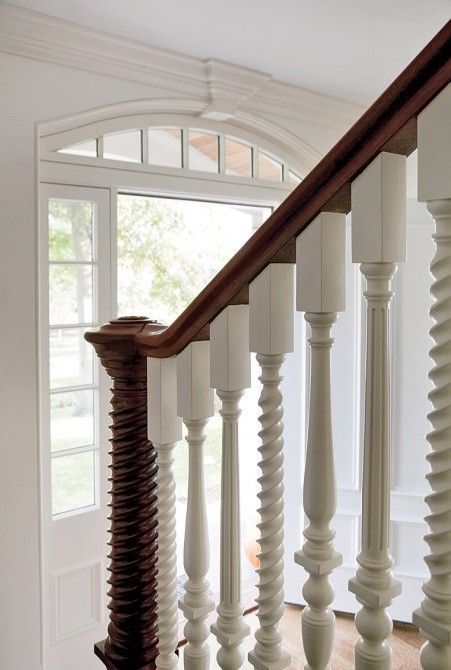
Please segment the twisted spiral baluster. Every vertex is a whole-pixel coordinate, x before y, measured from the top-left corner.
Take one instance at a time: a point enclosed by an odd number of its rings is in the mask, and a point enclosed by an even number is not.
[[[175,652],[178,642],[177,568],[176,539],[176,506],[175,483],[173,468],[174,460],[173,456],[174,442],[162,445],[157,445],[157,462],[158,466],[157,483],[158,505],[158,560],[157,564],[158,572],[157,601],[158,609],[158,650],[159,654],[156,660],[157,669],[169,670],[177,667],[178,658]]]
[[[283,418],[282,395],[278,387],[282,379],[280,368],[285,358],[283,354],[272,355],[256,354],[262,373],[259,378],[263,386],[259,401],[262,413],[259,419],[261,426],[260,436],[261,442],[259,449],[261,460],[259,464],[262,474],[258,481],[262,488],[258,496],[261,503],[259,510],[261,521],[258,525],[260,532],[259,542],[261,550],[259,555],[260,565],[258,570],[259,578],[258,615],[260,626],[256,633],[256,643],[254,649],[249,655],[249,660],[256,668],[265,670],[282,668],[289,664],[290,658],[282,647],[282,634],[278,626],[284,610],[283,569],[283,524],[284,520],[283,509]]]
[[[428,640],[421,651],[421,662],[424,670],[436,670],[440,668],[451,668],[451,200],[429,202],[427,207],[436,220],[436,232],[434,236],[436,252],[430,268],[434,279],[431,290],[434,303],[430,311],[434,324],[429,332],[435,343],[430,352],[434,365],[429,375],[434,387],[429,396],[433,408],[428,417],[432,425],[432,430],[427,437],[432,451],[426,456],[431,468],[427,478],[432,492],[425,498],[431,513],[426,518],[430,532],[424,537],[431,551],[425,558],[431,577],[423,586],[425,596],[420,609],[415,612],[414,621]]]

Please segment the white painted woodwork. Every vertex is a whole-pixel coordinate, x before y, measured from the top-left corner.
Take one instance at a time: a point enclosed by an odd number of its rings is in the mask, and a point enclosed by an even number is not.
[[[177,357],[177,414],[184,419],[202,419],[212,416],[214,412],[214,393],[210,386],[210,341],[194,341],[185,348]]]
[[[379,262],[400,262],[406,260],[406,160],[405,156],[383,152],[356,178],[351,187],[352,215],[352,262],[364,263]]]
[[[296,238],[296,306],[298,311],[322,313],[344,311],[345,307],[345,288],[346,284],[345,263],[346,215],[337,213],[323,212]]]
[[[334,597],[334,591],[329,579],[330,573],[342,563],[342,555],[334,549],[335,532],[330,525],[336,510],[336,484],[332,428],[330,371],[330,353],[333,342],[331,328],[336,319],[337,312],[345,309],[345,215],[333,213],[321,213],[297,239],[297,308],[305,312],[305,319],[310,328],[308,342],[310,349],[310,370],[308,431],[303,493],[304,511],[309,522],[304,531],[305,542],[301,551],[295,553],[295,561],[304,567],[309,576],[303,587],[303,595],[307,604],[302,613],[302,626],[303,646],[308,668],[319,670],[328,670],[333,647],[335,616],[330,606]]]
[[[164,359],[154,358],[147,358],[148,411],[148,439],[157,444],[166,444],[176,442],[182,439],[182,422],[177,413],[177,371],[176,356]]]
[[[291,352],[294,347],[294,270],[292,264],[284,264],[272,263],[265,268],[249,286],[249,306],[250,350],[257,353],[270,355]]]
[[[177,392],[176,357],[164,359],[148,358],[147,363],[148,407],[148,436],[156,448],[158,469],[156,481],[157,485],[158,509],[157,515],[158,523],[157,596],[158,654],[156,661],[157,670],[171,670],[177,667],[178,657],[175,652],[178,644],[177,568],[176,525],[176,490],[173,466],[175,445],[182,437],[181,419],[177,415]]]
[[[157,451],[157,460],[158,470],[156,479],[158,503],[158,517],[157,600],[158,654],[156,661],[156,670],[171,670],[177,667],[178,659],[176,652],[178,641],[177,571],[176,524],[176,490],[173,466],[174,462],[173,451],[176,443],[154,444]]]
[[[230,391],[248,388],[251,382],[249,344],[249,305],[230,305],[215,318],[210,325],[210,384],[212,388]]]
[[[108,416],[110,395],[110,381],[101,366],[96,361],[94,369],[98,396],[95,401],[99,408],[96,418],[95,433],[97,450],[94,454],[96,471],[93,483],[96,493],[96,504],[88,511],[69,512],[52,519],[52,461],[50,457],[51,432],[50,427],[51,409],[49,391],[49,339],[48,326],[49,304],[48,243],[49,199],[91,202],[96,212],[94,233],[97,238],[96,277],[93,294],[96,302],[94,322],[106,322],[110,317],[110,277],[109,273],[111,228],[109,191],[102,189],[49,184],[41,187],[40,210],[39,282],[41,291],[39,306],[41,311],[39,344],[41,365],[39,383],[41,418],[40,425],[41,469],[42,555],[42,633],[44,665],[51,670],[69,670],[68,659],[77,659],[77,665],[87,670],[94,670],[99,663],[92,652],[93,643],[104,638],[108,616],[106,593],[107,589],[108,495]],[[25,660],[26,652],[20,649],[21,643],[9,636],[0,643],[0,667],[36,669],[32,659]],[[6,553],[2,562],[10,581],[8,589],[0,588],[9,602],[8,611],[14,619],[12,603],[19,599],[28,606],[28,595],[22,595],[18,584],[14,589],[14,600],[5,595],[15,582],[7,569],[8,561]],[[27,507],[28,492],[22,494],[20,503],[15,502],[16,491],[12,491],[3,483],[3,488],[11,503],[30,524],[28,535],[32,534]],[[31,586],[32,571],[23,557],[27,555],[26,542],[21,540],[21,558],[16,560],[25,570]],[[32,629],[27,623],[27,613],[20,616],[25,636],[32,635]]]
[[[353,261],[362,263],[360,268],[367,285],[364,295],[367,304],[364,412],[364,436],[361,550],[357,558],[358,566],[356,577],[350,580],[349,588],[362,606],[356,616],[356,626],[361,636],[355,647],[356,669],[363,670],[373,667],[378,670],[388,670],[391,666],[391,648],[387,641],[392,629],[392,621],[386,610],[394,597],[400,593],[401,584],[393,578],[391,570],[393,563],[389,548],[390,527],[391,435],[389,320],[389,306],[392,295],[390,289],[397,262],[405,259],[405,222],[406,198],[405,157],[383,153],[377,157],[353,183],[351,188],[352,218]]]
[[[451,125],[450,121],[451,107],[451,84],[448,84],[418,117],[418,200],[424,202],[446,199],[450,198],[450,167],[451,145]]]
[[[284,521],[283,508],[283,416],[282,395],[279,388],[282,380],[281,367],[286,353],[293,350],[294,310],[294,279],[293,266],[288,264],[271,264],[251,283],[249,295],[250,323],[250,350],[257,352],[257,360],[260,364],[262,389],[259,401],[261,412],[259,419],[261,426],[259,434],[261,441],[259,467],[262,473],[259,479],[261,489],[258,495],[260,502],[259,542],[260,546],[259,561],[258,608],[259,628],[255,634],[256,642],[254,648],[249,654],[249,662],[258,670],[278,670],[289,665],[291,657],[284,650],[282,644],[282,634],[279,628],[284,606],[283,573],[283,556],[284,548],[283,525]]]
[[[434,218],[436,225],[435,241],[436,252],[431,264],[431,273],[434,280],[431,290],[434,301],[430,314],[434,322],[430,331],[434,344],[429,352],[434,364],[429,376],[434,386],[428,395],[433,409],[428,416],[433,430],[427,435],[431,450],[426,457],[430,467],[427,477],[431,491],[425,499],[430,511],[426,518],[429,530],[425,537],[430,551],[425,558],[431,577],[422,585],[425,596],[419,609],[414,612],[413,620],[427,640],[421,651],[421,662],[423,670],[433,670],[451,667],[451,449],[450,441],[451,425],[451,389],[450,353],[451,337],[450,325],[451,281],[451,199],[428,202],[428,209]]]
[[[213,399],[213,391],[209,386],[210,364],[210,343],[206,341],[196,341],[187,346],[177,357],[177,399],[178,415],[182,417],[187,429],[186,437],[189,453],[188,492],[184,546],[184,567],[188,578],[184,585],[185,593],[179,604],[187,620],[184,630],[187,643],[184,647],[184,669],[189,670],[208,670],[210,662],[210,652],[208,642],[208,627],[205,621],[207,616],[215,607],[210,595],[210,586],[206,577],[209,567],[209,543],[207,513],[205,497],[204,464],[203,446],[205,439],[205,427],[210,416],[214,414]]]
[[[434,365],[429,375],[433,385],[428,397],[432,407],[428,417],[433,428],[427,437],[431,448],[426,457],[430,468],[427,477],[430,489],[425,499],[429,509],[426,519],[429,529],[425,537],[429,551],[425,559],[430,575],[423,586],[424,598],[419,609],[414,612],[413,619],[427,640],[421,651],[421,665],[424,670],[433,670],[451,667],[451,450],[450,442],[451,424],[451,382],[450,357],[451,333],[450,329],[451,275],[451,85],[447,86],[420,115],[418,121],[418,161],[419,199],[427,201],[427,207],[435,222],[435,233],[433,237],[436,248],[431,265],[432,282],[431,293],[434,302],[429,313],[434,322],[429,331],[434,344],[429,352]]]
[[[241,544],[238,422],[240,413],[239,403],[245,389],[251,385],[249,342],[249,309],[247,305],[231,305],[219,314],[210,325],[211,368],[210,379],[211,386],[217,389],[217,394],[221,401],[222,434],[221,501],[220,566],[220,602],[217,609],[217,622],[210,627],[220,645],[217,655],[218,665],[226,670],[236,670],[243,665],[244,654],[240,646],[241,642],[250,632],[249,626],[244,622],[241,594]]]

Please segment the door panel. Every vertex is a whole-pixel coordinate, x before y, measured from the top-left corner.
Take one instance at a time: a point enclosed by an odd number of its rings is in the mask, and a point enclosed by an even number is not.
[[[43,648],[44,670],[95,670],[99,665],[93,653],[93,643],[105,636],[106,618],[107,482],[107,409],[109,396],[106,377],[83,339],[85,330],[110,319],[110,190],[45,184],[41,186],[40,237],[40,431],[41,471]]]

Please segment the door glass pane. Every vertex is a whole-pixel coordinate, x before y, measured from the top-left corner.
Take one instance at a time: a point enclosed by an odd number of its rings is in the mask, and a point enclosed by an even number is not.
[[[93,323],[93,302],[92,298],[93,270],[92,265],[56,264],[51,264],[49,268],[49,315],[50,325],[61,324]]]
[[[93,369],[93,347],[85,341],[84,336],[85,330],[78,328],[70,329],[52,329],[49,334],[50,342],[50,385],[52,389],[70,386],[74,386],[92,384],[94,380]]]
[[[93,139],[87,141],[81,142],[64,148],[57,151],[57,153],[85,156],[88,157],[97,157],[97,139]]]
[[[83,446],[89,446],[94,444],[94,393],[93,389],[51,394],[51,448],[52,452]]]
[[[151,128],[148,131],[148,161],[150,164],[177,168],[182,168],[182,134],[180,129],[174,128],[163,129]]]
[[[118,220],[117,225],[118,247],[118,294],[119,314],[145,314],[169,324],[181,313],[204,287],[271,213],[271,208],[206,202],[120,194],[118,198]]]
[[[252,148],[247,145],[225,137],[225,168],[226,174],[252,178]]]
[[[95,451],[89,451],[81,453],[68,455],[52,458],[51,464],[52,486],[52,514],[59,514],[85,507],[95,505]]]
[[[189,169],[213,172],[219,172],[219,137],[213,134],[197,131],[188,131],[189,154],[188,163]]]
[[[140,163],[142,154],[141,151],[141,130],[128,130],[124,131],[105,135],[103,139],[103,157],[109,159]]]
[[[260,151],[258,153],[258,178],[263,180],[276,181],[282,181],[282,164],[268,155]]]
[[[93,261],[93,233],[94,203],[85,201],[49,199],[49,261]]]

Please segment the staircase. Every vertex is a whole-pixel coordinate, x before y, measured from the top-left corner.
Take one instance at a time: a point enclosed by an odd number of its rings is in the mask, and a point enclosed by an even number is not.
[[[413,619],[426,639],[420,660],[423,670],[451,670],[451,33],[449,22],[169,328],[140,316],[117,319],[86,335],[113,381],[112,394],[110,620],[107,638],[94,649],[106,667],[112,670],[169,670],[178,666],[178,607],[186,618],[183,658],[185,670],[205,670],[211,666],[234,670],[243,666],[242,640],[249,635],[240,594],[240,522],[238,432],[240,398],[250,383],[250,352],[255,353],[260,369],[260,448],[258,629],[247,661],[257,670],[281,670],[291,664],[278,626],[283,613],[283,399],[280,391],[281,367],[286,354],[294,349],[294,309],[303,312],[309,329],[310,369],[308,433],[304,489],[304,512],[308,520],[302,545],[293,558],[308,574],[303,590],[302,639],[308,670],[328,670],[334,645],[333,591],[329,577],[343,559],[334,547],[333,519],[336,505],[330,378],[334,323],[345,306],[345,216],[352,213],[352,262],[360,264],[366,305],[364,416],[362,526],[358,568],[348,587],[361,605],[354,622],[360,636],[355,647],[356,670],[389,670],[393,660],[388,640],[393,624],[386,610],[403,586],[392,575],[389,536],[390,514],[390,358],[389,326],[392,278],[406,256],[406,157],[418,148],[418,199],[425,203],[436,224],[436,253],[432,263],[432,383],[428,464],[423,467],[430,485],[426,564],[431,574]],[[222,432],[221,527],[221,590],[218,604],[212,601],[208,582],[209,546],[204,483],[203,443],[216,392],[221,404]],[[182,598],[177,602],[174,459],[176,444],[181,438],[183,421],[189,450],[189,471],[184,564],[187,577]],[[215,661],[210,659],[209,634],[216,636],[220,648]],[[217,617],[210,630],[205,620],[216,607]]]

